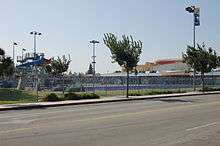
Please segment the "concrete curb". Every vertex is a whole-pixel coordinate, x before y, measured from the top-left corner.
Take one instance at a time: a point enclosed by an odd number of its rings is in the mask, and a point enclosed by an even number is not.
[[[0,111],[15,110],[35,109],[38,109],[50,107],[56,107],[65,106],[78,105],[93,104],[106,103],[121,102],[139,100],[149,100],[156,99],[180,97],[189,96],[209,95],[216,94],[220,94],[220,91],[218,91],[216,92],[195,93],[191,93],[173,94],[160,95],[146,96],[138,96],[140,97],[133,96],[129,97],[131,98],[127,98],[103,99],[89,100],[75,101],[57,102],[51,102],[45,103],[47,102],[38,103],[20,104],[16,104],[0,105]]]

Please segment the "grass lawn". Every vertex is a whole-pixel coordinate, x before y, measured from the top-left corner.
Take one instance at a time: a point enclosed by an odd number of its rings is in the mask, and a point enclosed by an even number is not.
[[[20,103],[35,102],[37,101],[37,99],[35,95],[27,93],[26,91],[20,91],[13,89],[0,89],[0,104],[5,104]]]
[[[44,97],[48,94],[53,93],[57,94],[60,99],[64,98],[62,92],[44,91],[40,91],[38,92],[39,98],[37,99],[35,91],[20,91],[13,89],[0,89],[0,104],[7,104],[24,103],[38,102],[38,99],[42,99],[42,97]],[[153,95],[166,94],[179,93],[183,93],[192,91],[192,89],[151,89],[147,89],[143,90],[130,90],[129,92],[129,96],[136,96]],[[125,96],[126,94],[126,90],[119,90],[115,91],[96,91],[96,94],[100,96],[101,98],[105,98],[115,96]],[[67,93],[66,91],[65,93]]]
[[[129,92],[130,96],[152,95],[165,94],[179,93],[183,93],[188,92],[193,90],[191,89],[145,89],[143,90],[130,90]],[[101,97],[102,98],[104,98],[116,96],[125,96],[126,94],[126,90],[117,90],[113,91],[96,91],[95,93]],[[55,91],[57,92],[51,91],[38,91],[39,99],[40,99],[46,96],[47,94],[54,93],[58,95],[58,97],[62,99],[63,97],[63,93],[61,92]],[[32,95],[36,95],[36,92],[34,91],[27,91],[28,93]],[[64,92],[67,93],[69,92]]]

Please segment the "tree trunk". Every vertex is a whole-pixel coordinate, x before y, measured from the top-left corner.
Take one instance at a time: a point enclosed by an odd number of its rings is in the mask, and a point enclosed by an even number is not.
[[[127,88],[126,97],[129,98],[129,70],[127,70],[127,86],[126,90]]]
[[[22,88],[21,89],[22,80],[22,76],[19,76],[17,87],[17,90],[21,90]]]
[[[62,90],[63,94],[63,98],[64,96],[64,75],[62,73],[62,86],[63,92]]]
[[[202,84],[202,90],[204,93],[205,88],[204,79],[204,72],[201,72]]]

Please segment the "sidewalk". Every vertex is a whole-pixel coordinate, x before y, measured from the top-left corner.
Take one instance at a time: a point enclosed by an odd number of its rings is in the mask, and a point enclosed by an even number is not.
[[[50,107],[67,106],[74,105],[93,104],[103,103],[116,102],[128,101],[137,100],[147,100],[159,98],[168,98],[177,97],[190,96],[203,95],[216,94],[220,94],[220,91],[215,91],[217,92],[207,92],[203,93],[199,92],[192,92],[177,94],[168,94],[158,95],[140,96],[130,96],[129,98],[121,97],[111,97],[99,99],[84,100],[70,101],[51,102],[47,102],[29,103],[9,104],[0,105],[0,111],[13,110],[31,109],[44,108]]]

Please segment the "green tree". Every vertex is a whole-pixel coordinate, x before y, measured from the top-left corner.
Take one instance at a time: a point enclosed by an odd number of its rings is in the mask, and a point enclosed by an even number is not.
[[[62,60],[59,56],[56,60],[53,60],[51,64],[52,68],[52,72],[55,74],[61,74],[65,73],[68,69],[71,61],[70,59],[65,58],[65,55]]]
[[[126,96],[128,99],[129,89],[129,72],[133,70],[134,66],[135,68],[140,59],[140,55],[142,51],[142,43],[140,40],[136,41],[134,40],[132,36],[129,36],[123,35],[121,40],[118,39],[117,36],[111,33],[106,33],[108,34],[104,34],[104,44],[110,49],[112,56],[111,56],[114,61],[112,62],[116,62],[126,70],[127,74],[127,92]]]
[[[6,77],[8,77],[12,75],[14,71],[14,68],[12,59],[9,57],[7,57],[3,59],[2,63],[3,71],[3,75]]]
[[[4,50],[0,48],[0,76],[4,78],[4,77],[8,77],[12,75],[14,71],[14,67],[12,59],[9,57],[5,57],[5,52]]]
[[[68,71],[69,66],[71,62],[70,55],[68,59],[64,56],[63,55],[62,60],[59,56],[57,59],[53,59],[51,63],[51,64],[45,66],[45,68],[44,68],[47,73],[54,75],[58,75],[62,76],[63,82],[62,84],[63,88],[63,95],[64,93],[64,73]]]
[[[220,57],[218,57],[216,51],[214,51],[211,47],[207,49],[205,45],[204,44],[202,45],[197,45],[197,48],[196,48],[189,46],[188,46],[185,54],[183,54],[183,58],[186,63],[192,68],[196,71],[201,73],[202,85],[202,90],[204,91],[205,84],[204,81],[204,73],[206,73],[210,72],[218,66],[220,61]]]
[[[57,59],[53,59],[51,63],[45,66],[44,69],[46,72],[46,73],[56,75],[63,75],[63,73],[65,73],[68,69],[71,61],[69,56],[69,59],[67,59],[64,55],[62,59],[59,57]]]
[[[86,74],[93,74],[93,68],[91,63],[89,66],[89,68]]]
[[[0,55],[3,56],[5,55],[5,51],[1,48],[0,49]]]
[[[46,73],[51,74],[52,74],[52,68],[51,64],[48,64],[44,66],[44,69]]]

